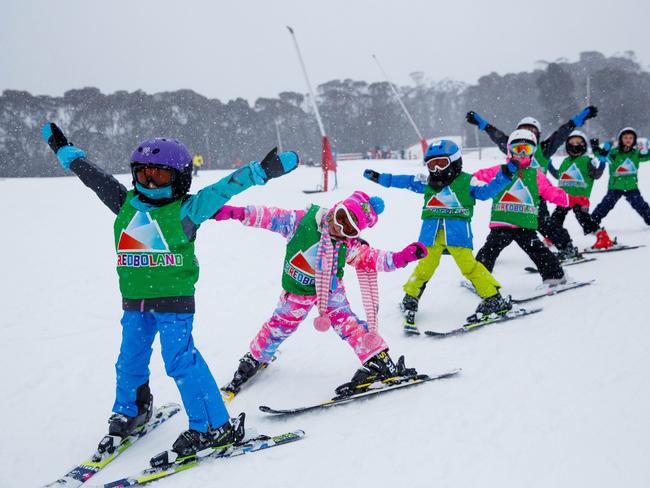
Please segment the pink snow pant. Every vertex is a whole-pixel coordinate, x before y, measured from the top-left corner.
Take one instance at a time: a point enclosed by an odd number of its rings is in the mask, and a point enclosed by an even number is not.
[[[283,291],[278,304],[271,318],[263,324],[261,329],[250,344],[251,355],[260,362],[269,362],[282,342],[290,336],[305,319],[316,301],[316,296],[302,296]],[[352,311],[346,296],[344,287],[340,284],[330,295],[327,311],[332,327],[338,335],[350,345],[362,363],[381,351],[388,349],[387,343],[376,333],[368,332],[368,326],[366,322],[359,319]]]

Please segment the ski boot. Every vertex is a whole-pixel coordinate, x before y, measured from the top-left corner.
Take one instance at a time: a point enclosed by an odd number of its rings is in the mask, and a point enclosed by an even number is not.
[[[415,315],[418,309],[419,298],[413,297],[407,294],[406,294],[401,302],[400,307],[403,313],[404,317],[404,324],[403,324],[405,333],[410,334],[414,334],[419,335],[420,333],[417,328],[415,321]]]
[[[237,418],[230,419],[221,426],[215,429],[211,428],[205,433],[190,429],[182,432],[173,445],[171,450],[165,451],[151,458],[150,462],[151,466],[155,468],[164,467],[174,463],[178,463],[182,464],[211,454],[218,450],[224,450],[240,442],[244,439],[245,435],[244,420],[245,422],[245,413],[241,413]]]
[[[612,240],[604,228],[600,228],[596,233],[596,240],[595,244],[591,246],[591,249],[608,249],[614,247],[617,243],[617,239]]]
[[[475,313],[466,318],[468,323],[477,323],[490,318],[494,316],[505,315],[512,309],[512,305],[510,296],[504,299],[498,291],[495,295],[483,299],[476,309]]]
[[[584,258],[577,247],[570,245],[567,248],[559,250],[559,251],[556,255],[562,264],[568,262],[574,261]]]
[[[145,426],[152,416],[153,408],[153,397],[150,392],[148,382],[138,388],[136,394],[136,404],[138,411],[137,416],[129,416],[119,413],[113,413],[109,419],[109,433],[100,442],[94,457],[99,460],[106,454],[111,455],[126,438],[132,435]]]
[[[230,383],[221,388],[222,396],[225,401],[229,401],[233,399],[240,390],[242,386],[254,376],[258,371],[267,367],[267,363],[263,363],[255,359],[249,351],[240,360],[239,365]]]
[[[389,383],[394,380],[398,383],[400,379],[417,377],[417,371],[413,368],[406,368],[404,360],[404,356],[401,355],[396,365],[392,360],[386,349],[367,360],[355,373],[350,381],[341,385],[335,389],[336,394],[340,396],[348,396],[368,390],[371,385],[376,382]]]

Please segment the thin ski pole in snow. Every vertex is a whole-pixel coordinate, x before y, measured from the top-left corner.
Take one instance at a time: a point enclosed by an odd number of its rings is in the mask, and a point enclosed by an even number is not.
[[[323,188],[324,191],[328,191],[328,173],[330,170],[334,172],[336,179],[336,164],[332,152],[330,143],[326,134],[317,104],[315,95],[309,78],[301,52],[293,29],[289,25],[287,28],[291,34],[298,57],[305,80],[310,96],[313,108],[317,121],[322,138],[322,150],[321,154],[322,158],[322,168],[324,173]]]
[[[395,86],[389,78],[386,72],[383,68],[376,55],[374,53],[372,56],[387,82],[391,88],[394,95],[406,116],[413,128],[421,144],[423,152],[423,157],[426,151],[428,144],[426,140],[423,136],[409,112],[403,102]]]

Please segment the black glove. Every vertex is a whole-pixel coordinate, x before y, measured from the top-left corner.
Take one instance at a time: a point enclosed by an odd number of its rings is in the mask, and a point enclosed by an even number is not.
[[[65,146],[72,145],[58,126],[54,123],[50,123],[43,126],[41,131],[44,138],[50,147],[54,152],[56,154],[60,148]]]
[[[590,138],[590,143],[592,150],[593,153],[597,156],[607,156],[608,152],[603,148],[600,147],[600,143],[598,138],[592,138],[591,140]]]
[[[506,177],[511,178],[517,173],[520,167],[520,162],[513,159],[509,159],[511,160],[506,164],[501,165],[501,170]]]
[[[585,120],[587,120],[596,117],[598,114],[598,109],[596,106],[592,105],[586,108],[588,108],[589,112],[585,118]]]
[[[363,174],[364,177],[376,183],[379,183],[380,173],[370,169],[366,169]]]
[[[478,126],[480,130],[485,130],[489,124],[486,120],[474,111],[469,111],[466,115],[466,119],[469,124]]]
[[[260,165],[264,171],[267,179],[275,178],[286,174],[294,170],[298,165],[299,159],[297,153],[293,151],[283,152],[278,155],[277,150],[277,146],[268,153],[260,163]]]

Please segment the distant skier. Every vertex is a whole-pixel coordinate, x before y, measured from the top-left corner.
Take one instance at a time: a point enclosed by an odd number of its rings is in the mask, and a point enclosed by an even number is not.
[[[384,207],[383,199],[357,191],[328,210],[313,204],[306,210],[286,210],[270,207],[255,206],[239,207],[224,206],[215,216],[216,220],[236,219],[248,226],[262,228],[281,234],[287,241],[280,300],[270,319],[265,323],[250,344],[250,351],[243,356],[231,382],[222,388],[225,396],[231,398],[261,369],[271,361],[280,344],[290,336],[304,320],[313,306],[317,307],[319,316],[313,322],[318,330],[325,331],[331,328],[352,347],[363,366],[354,375],[351,381],[337,388],[337,394],[344,395],[361,391],[371,383],[399,376],[415,376],[416,370],[405,367],[402,355],[396,365],[388,354],[388,346],[377,330],[378,291],[377,284],[377,271],[389,272],[404,267],[409,263],[426,256],[426,247],[418,242],[411,243],[398,253],[373,248],[360,238],[360,231],[375,225]],[[359,279],[367,322],[357,317],[351,309],[342,280],[346,263],[355,268]]]
[[[583,132],[575,130],[568,137],[565,144],[565,148],[568,155],[556,169],[549,160],[549,171],[558,181],[558,186],[570,195],[590,198],[595,180],[600,178],[604,172],[606,161],[605,156],[597,154],[598,148],[594,146],[594,154],[597,156],[593,158],[587,154],[587,137]],[[557,206],[551,217],[557,226],[563,226],[566,215],[572,209],[585,235],[598,233],[598,235],[607,235],[606,231],[600,228],[599,223],[595,221],[589,213],[588,208],[578,205],[571,207],[565,207]],[[581,257],[579,253],[576,257]]]
[[[468,319],[474,321],[491,314],[504,314],[513,307],[508,300],[503,298],[499,292],[500,285],[490,273],[472,254],[473,240],[471,221],[476,200],[490,200],[507,186],[518,169],[518,165],[514,160],[501,168],[488,185],[462,170],[462,150],[451,140],[441,140],[430,144],[423,159],[430,173],[426,184],[419,181],[412,175],[393,175],[389,173],[379,173],[369,169],[365,170],[364,177],[385,187],[401,188],[425,195],[421,214],[422,226],[418,240],[427,246],[428,255],[419,262],[403,288],[405,295],[401,304],[405,314],[405,331],[418,334],[415,319],[420,299],[428,282],[436,271],[444,251],[451,254],[462,273],[473,285],[483,300],[476,310],[476,314]]]
[[[192,159],[193,175],[194,176],[198,176],[199,169],[203,166],[204,163],[203,156],[199,154],[195,154]]]
[[[192,331],[195,307],[194,296],[199,269],[194,250],[194,242],[200,225],[215,214],[231,197],[255,185],[263,185],[270,179],[287,173],[297,166],[298,158],[294,151],[277,155],[274,149],[260,162],[254,161],[194,195],[188,195],[192,179],[192,159],[186,147],[176,139],[156,138],[141,142],[130,156],[134,189],[128,190],[112,176],[86,159],[86,152],[70,144],[57,125],[49,123],[42,127],[42,134],[64,168],[73,171],[116,216],[114,227],[118,279],[122,298],[122,343],[116,365],[116,397],[109,423],[109,443],[101,442],[98,451],[109,451],[148,422],[153,410],[153,399],[149,387],[149,365],[154,338],[159,332],[163,358],[167,374],[173,378],[180,392],[189,420],[189,429],[183,432],[173,444],[172,451],[152,458],[152,464],[166,464],[178,456],[191,456],[211,446],[225,446],[240,441],[244,434],[244,413],[235,419],[230,419],[213,376],[193,342]]]
[[[508,140],[508,163],[518,164],[519,168],[512,182],[494,198],[491,215],[490,230],[484,245],[477,254],[477,260],[484,264],[487,269],[492,271],[496,260],[502,251],[513,241],[530,257],[539,271],[545,284],[550,287],[565,283],[566,279],[558,258],[537,237],[539,207],[542,198],[561,207],[588,206],[588,199],[583,196],[568,195],[562,190],[552,185],[540,169],[531,167],[532,159],[536,151],[536,137],[531,131],[519,129],[511,134]],[[500,170],[500,166],[478,170],[473,176],[483,181],[491,181]]]
[[[617,138],[619,144],[609,151],[601,148],[595,149],[603,156],[607,157],[609,169],[609,177],[608,192],[592,213],[593,220],[599,225],[614,207],[620,198],[624,196],[633,208],[643,219],[646,224],[650,226],[650,207],[641,194],[638,188],[638,170],[642,162],[650,161],[650,152],[643,154],[636,148],[637,136],[636,130],[630,127],[626,127],[620,131]],[[599,234],[598,239],[593,248],[608,248],[613,246],[615,242],[610,239],[606,232]]]
[[[599,110],[594,106],[588,106],[560,127],[547,138],[538,143],[532,159],[531,167],[540,169],[543,174],[547,173],[550,158],[565,141],[568,136],[575,128],[584,125],[585,121],[597,116]],[[578,254],[578,249],[574,246],[568,233],[563,227],[557,226],[551,218],[545,201],[541,199],[539,203],[539,213],[538,217],[539,227],[539,232],[553,243],[560,253],[562,259],[572,258]],[[465,117],[469,124],[478,126],[480,130],[485,131],[490,138],[504,154],[508,154],[508,135],[490,124],[476,112],[470,110]],[[525,129],[531,131],[535,136],[536,140],[540,141],[541,131],[541,125],[535,118],[528,116],[520,120],[516,129]]]

